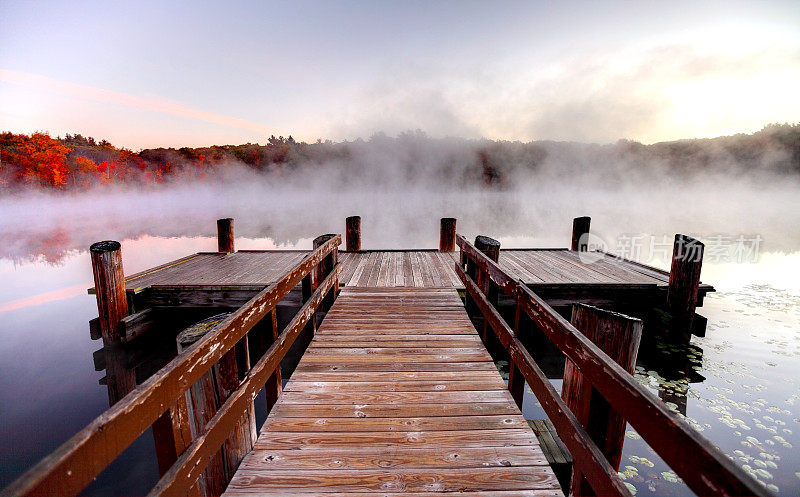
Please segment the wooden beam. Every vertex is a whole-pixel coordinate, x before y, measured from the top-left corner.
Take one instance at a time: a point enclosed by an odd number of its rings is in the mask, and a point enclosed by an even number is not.
[[[154,328],[156,324],[155,319],[156,311],[151,308],[147,308],[142,311],[128,316],[121,320],[120,325],[120,334],[122,342],[128,342]]]

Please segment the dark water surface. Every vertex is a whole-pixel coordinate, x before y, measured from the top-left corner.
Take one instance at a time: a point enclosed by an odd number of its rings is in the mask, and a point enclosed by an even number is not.
[[[105,373],[94,370],[92,354],[101,344],[89,339],[88,321],[98,315],[94,298],[85,292],[93,284],[87,243],[104,237],[122,240],[125,271],[130,274],[194,252],[216,250],[213,227],[216,211],[200,220],[190,216],[173,221],[165,235],[164,230],[133,229],[106,219],[102,225],[86,220],[81,231],[74,228],[75,220],[62,226],[7,227],[0,265],[0,485],[5,486],[108,408],[106,387],[97,383]],[[707,296],[701,313],[709,319],[707,338],[693,338],[689,349],[663,344],[641,351],[636,376],[737,462],[777,495],[792,496],[800,493],[800,261],[800,247],[792,237],[780,241],[781,252],[762,250],[757,263],[705,263],[702,278],[719,290]],[[554,222],[536,221],[537,228],[556,224],[558,228],[533,237],[522,230],[504,231],[512,219],[496,225],[485,217],[471,223],[468,217],[479,209],[474,206],[454,211],[446,198],[430,209],[409,206],[394,198],[381,208],[383,221],[406,208],[412,211],[394,224],[364,222],[364,248],[395,247],[435,247],[438,238],[438,216],[459,216],[459,231],[471,236],[480,233],[493,234],[506,247],[567,245],[569,234],[569,215],[538,212]],[[89,495],[145,494],[158,478],[150,432],[146,432],[84,494]],[[639,495],[685,495],[686,488],[629,426],[621,471]],[[313,235],[334,230],[351,212],[338,208],[321,216],[330,221],[275,235],[274,225],[300,226],[303,222],[282,211],[280,219],[265,226],[241,221],[237,231],[248,236],[236,239],[237,249],[277,247],[310,249]],[[607,238],[641,229],[647,216],[638,214],[622,219],[608,218],[593,221]],[[524,414],[529,420],[545,417],[530,392],[525,397]],[[680,231],[684,224],[660,220],[663,233]],[[491,205],[492,199],[478,198],[474,204]],[[666,268],[664,258],[647,262]],[[521,208],[516,204],[505,207],[506,211]]]

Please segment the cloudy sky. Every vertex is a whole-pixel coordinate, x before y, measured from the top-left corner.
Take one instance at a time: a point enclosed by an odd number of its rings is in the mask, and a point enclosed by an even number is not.
[[[318,138],[340,140],[421,128],[430,135],[522,140],[546,139],[605,142],[626,138],[647,142],[755,131],[770,122],[800,122],[800,2],[671,1],[591,2],[350,1],[310,2],[227,1],[46,2],[3,0],[0,4],[0,129],[18,132],[45,130],[54,135],[79,132],[133,148],[263,142],[272,133],[312,141]]]

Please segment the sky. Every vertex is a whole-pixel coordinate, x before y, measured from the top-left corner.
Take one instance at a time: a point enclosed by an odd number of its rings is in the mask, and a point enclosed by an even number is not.
[[[556,140],[607,143],[625,138],[645,143],[757,131],[767,123],[800,122],[800,1],[671,1],[589,2],[553,1],[499,2],[445,1],[227,1],[56,2],[3,0],[0,4],[0,130],[18,132],[80,133],[133,149],[265,142],[269,135],[291,135],[304,141],[364,139],[380,131],[389,135],[420,129],[431,136],[517,140]]]

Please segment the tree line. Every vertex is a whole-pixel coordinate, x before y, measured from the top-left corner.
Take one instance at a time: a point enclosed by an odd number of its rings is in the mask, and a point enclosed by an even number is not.
[[[27,134],[0,132],[0,191],[8,192],[23,189],[79,190],[106,185],[149,185],[216,177],[234,165],[277,177],[307,170],[350,168],[351,176],[395,174],[399,178],[413,181],[415,177],[425,176],[457,186],[469,184],[502,186],[517,178],[535,175],[546,164],[571,174],[594,170],[610,176],[629,173],[656,172],[685,176],[712,171],[743,175],[766,170],[772,173],[800,175],[800,124],[772,124],[755,133],[704,139],[690,139],[646,145],[630,140],[604,145],[541,141],[527,143],[503,141],[429,138],[422,132],[406,132],[392,138],[380,133],[368,139],[341,142],[321,141],[307,143],[288,138],[270,136],[264,144],[218,145],[194,148],[153,148],[136,152],[79,134],[53,138],[46,131]]]

